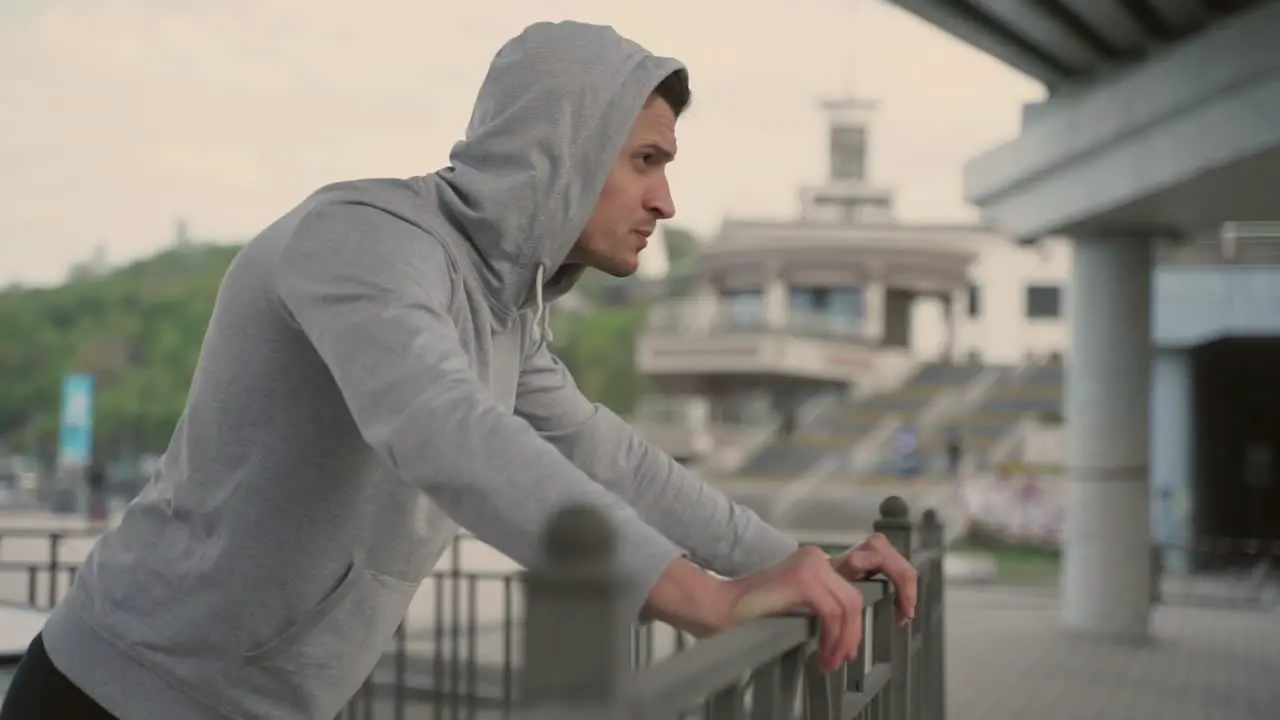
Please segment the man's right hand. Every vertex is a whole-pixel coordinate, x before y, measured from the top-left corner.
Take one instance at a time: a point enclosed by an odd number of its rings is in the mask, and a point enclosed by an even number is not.
[[[673,562],[650,592],[646,609],[655,618],[697,635],[706,635],[752,619],[805,609],[813,611],[821,621],[820,668],[831,671],[856,657],[863,632],[863,600],[859,591],[835,571],[827,554],[815,546],[802,546],[798,551],[780,563],[767,569],[731,580],[717,579],[683,558]]]

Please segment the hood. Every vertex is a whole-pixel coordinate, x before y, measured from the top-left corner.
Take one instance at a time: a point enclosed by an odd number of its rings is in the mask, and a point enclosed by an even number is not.
[[[609,172],[648,96],[668,74],[685,68],[679,61],[654,55],[609,27],[572,22],[532,24],[498,51],[482,84],[464,138],[451,149],[450,166],[422,179],[431,183],[445,220],[471,245],[479,259],[479,274],[496,313],[509,316],[535,304],[541,315],[542,303],[566,293],[583,273],[580,267],[564,266],[564,261],[589,218]]]

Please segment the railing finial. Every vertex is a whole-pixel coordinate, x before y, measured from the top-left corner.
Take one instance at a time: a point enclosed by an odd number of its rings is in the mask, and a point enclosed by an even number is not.
[[[925,510],[921,517],[921,521],[918,529],[919,533],[920,547],[926,550],[938,549],[944,545],[943,538],[943,527],[938,513],[933,508]]]
[[[875,531],[884,535],[895,548],[906,558],[910,560],[913,547],[913,526],[910,516],[910,508],[904,499],[898,496],[889,496],[884,499],[880,506],[880,516],[873,525]]]
[[[635,618],[626,616],[627,581],[614,567],[617,546],[616,533],[605,516],[597,509],[584,506],[566,506],[552,515],[540,536],[542,561],[526,573],[525,660],[521,672],[522,700],[535,718],[608,717],[607,707],[621,698],[631,673],[631,624]]]
[[[614,532],[602,514],[592,508],[584,506],[567,506],[553,514],[542,534],[541,543],[546,563],[553,565],[575,565],[581,563],[597,564],[611,560],[614,554],[616,541]]]
[[[898,520],[906,519],[909,515],[909,507],[905,500],[899,496],[894,495],[886,498],[882,501],[879,510],[881,519]]]

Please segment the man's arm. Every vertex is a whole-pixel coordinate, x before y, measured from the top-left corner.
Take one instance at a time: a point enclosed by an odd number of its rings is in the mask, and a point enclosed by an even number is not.
[[[627,501],[647,521],[675,543],[688,551],[700,565],[726,576],[738,576],[772,566],[798,550],[796,541],[761,520],[754,511],[735,503],[638,435],[627,423],[607,408],[590,402],[581,393],[567,370],[542,342],[529,351],[522,370],[515,412],[530,423],[540,435],[585,473]]]
[[[404,480],[423,490],[444,511],[483,540],[527,567],[538,560],[539,536],[550,516],[563,506],[581,504],[596,507],[610,521],[618,535],[620,569],[636,584],[631,606],[637,615],[654,585],[686,582],[687,572],[669,572],[672,565],[687,564],[678,548],[645,522],[625,502],[597,484],[538,436],[527,423],[499,407],[472,371],[448,312],[449,257],[436,242],[378,210],[356,206],[334,206],[317,209],[304,218],[283,252],[275,272],[275,285],[286,313],[306,335],[328,367],[362,436]],[[665,612],[679,616],[690,609],[668,607]],[[661,597],[680,597],[696,590],[672,592]]]

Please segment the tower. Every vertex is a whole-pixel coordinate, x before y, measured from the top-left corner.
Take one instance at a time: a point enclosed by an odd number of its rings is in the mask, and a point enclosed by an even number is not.
[[[801,188],[801,216],[805,222],[834,223],[884,222],[892,219],[893,196],[890,190],[872,186],[869,181],[868,164],[872,123],[876,108],[875,101],[860,96],[854,89],[852,47],[857,43],[848,43],[846,54],[841,66],[842,90],[837,94],[822,100],[819,105],[827,118],[827,180],[822,186]]]

